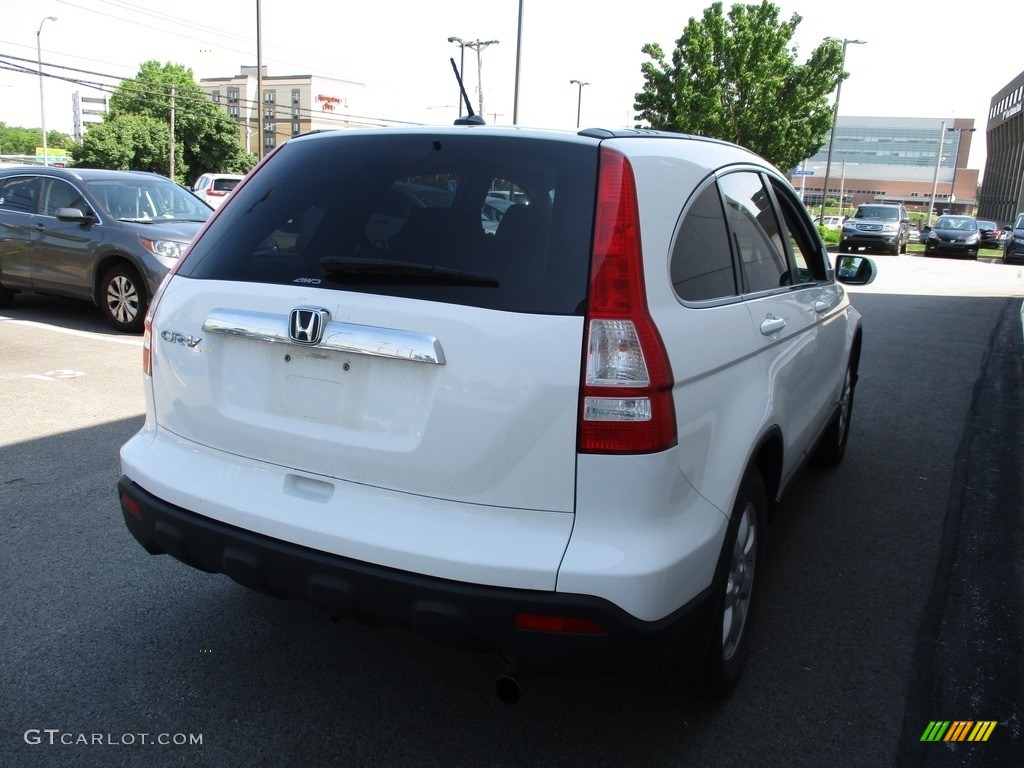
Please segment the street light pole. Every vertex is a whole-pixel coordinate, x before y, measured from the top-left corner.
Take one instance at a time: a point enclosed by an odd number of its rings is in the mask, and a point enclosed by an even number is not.
[[[41,57],[41,31],[43,26],[47,20],[57,21],[57,17],[53,16],[48,16],[41,21],[37,31],[37,58],[39,78],[41,126],[43,157],[43,162],[44,166],[48,166],[48,159],[47,142],[45,122],[45,111],[44,90]]]
[[[846,49],[848,44],[864,44],[867,42],[860,40],[842,39],[842,63],[841,72],[837,84],[834,111],[833,125],[830,134],[829,145],[826,166],[826,171],[822,188],[821,214],[821,219],[824,220],[827,190],[830,174],[835,136],[838,118],[841,90],[841,86],[845,73],[845,65]]]
[[[585,86],[591,84],[588,82],[582,82],[575,79],[570,80],[570,84],[576,84],[578,87],[578,99],[577,120],[576,127],[579,129],[580,125],[581,103],[582,89]]]
[[[944,138],[946,131],[946,124],[943,120],[940,130],[940,140],[938,148],[931,200],[931,204],[927,221],[927,225],[931,226],[936,203],[938,174],[942,158],[942,153],[944,142]]]
[[[953,127],[945,129],[947,132],[958,132],[956,148],[954,152],[953,177],[952,177],[950,193],[950,206],[949,210],[950,214],[954,213],[953,206],[955,202],[955,181],[957,173],[960,145],[960,141],[963,132],[974,132],[976,128],[964,128]]]
[[[457,43],[460,47],[460,54],[459,77],[462,81],[464,77],[464,53],[466,45],[465,41],[461,38],[456,36],[449,36],[447,39],[449,43]],[[463,105],[462,100],[462,92],[461,87],[457,98],[457,108],[458,110],[457,117],[462,116],[462,109]]]
[[[523,12],[523,0],[519,0],[516,52],[513,115],[513,125],[518,125],[518,119],[519,91],[520,79],[520,71],[522,40]]]

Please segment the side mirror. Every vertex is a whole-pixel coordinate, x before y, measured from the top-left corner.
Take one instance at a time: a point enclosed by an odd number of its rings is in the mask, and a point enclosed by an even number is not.
[[[839,255],[836,259],[835,270],[836,278],[839,282],[850,285],[869,285],[877,275],[877,268],[873,260],[863,256]]]
[[[83,224],[94,223],[98,220],[91,213],[87,213],[75,208],[58,208],[54,213],[59,220],[72,222],[76,221]]]

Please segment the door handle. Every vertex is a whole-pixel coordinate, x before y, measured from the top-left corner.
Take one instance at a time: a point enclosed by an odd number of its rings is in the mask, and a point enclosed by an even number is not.
[[[760,331],[764,336],[769,336],[783,329],[786,325],[786,321],[770,313],[760,325]]]
[[[820,314],[827,312],[835,306],[839,298],[835,293],[828,293],[815,301],[813,307],[815,311]]]

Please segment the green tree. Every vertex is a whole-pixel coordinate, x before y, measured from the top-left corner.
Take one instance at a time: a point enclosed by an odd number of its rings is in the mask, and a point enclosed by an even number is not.
[[[0,121],[0,154],[33,155],[37,147],[41,147],[41,131],[37,128],[29,128],[13,126],[8,126]],[[71,148],[74,144],[72,137],[58,131],[47,131],[48,148]]]
[[[834,116],[829,97],[843,73],[841,42],[826,39],[813,51],[805,64],[797,64],[797,50],[788,46],[802,18],[795,13],[788,22],[779,22],[779,8],[766,0],[759,5],[734,4],[725,16],[722,2],[714,2],[699,21],[691,17],[668,63],[658,43],[648,43],[641,50],[653,60],[641,64],[645,85],[635,98],[636,118],[653,128],[719,138],[747,147],[784,170],[793,168],[823,146]]]
[[[173,92],[175,180],[190,186],[204,172],[247,172],[255,162],[255,158],[244,151],[239,140],[235,123],[225,112],[209,100],[195,81],[191,70],[179,65],[147,61],[142,64],[136,77],[122,82],[110,98],[109,109],[102,126],[93,126],[86,133],[80,149],[73,155],[79,164],[115,168],[128,167],[168,174],[170,166],[170,130]],[[135,142],[127,148],[119,148],[114,144],[119,140]],[[110,126],[93,140],[90,135],[103,126]],[[162,142],[163,151],[157,151]]]
[[[71,150],[76,166],[128,170],[149,170],[166,175],[169,168],[170,133],[168,124],[153,117],[133,114],[122,114],[114,119],[109,119],[88,129],[84,135],[82,144]]]

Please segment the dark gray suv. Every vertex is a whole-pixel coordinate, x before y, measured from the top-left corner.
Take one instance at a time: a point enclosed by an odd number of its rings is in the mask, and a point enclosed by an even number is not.
[[[148,302],[166,274],[213,211],[209,206],[170,179],[153,173],[89,169],[71,169],[47,167],[19,167],[0,170],[0,307],[7,307],[20,291],[85,299],[97,304],[112,327],[124,332],[140,332]]]
[[[856,210],[843,224],[839,247],[841,252],[855,251],[859,248],[877,250],[894,255],[906,253],[910,235],[910,219],[906,208],[900,204],[860,204]]]

